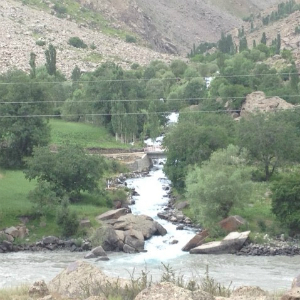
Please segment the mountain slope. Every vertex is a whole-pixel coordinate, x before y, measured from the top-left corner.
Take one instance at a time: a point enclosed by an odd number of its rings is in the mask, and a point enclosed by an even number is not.
[[[140,36],[145,40],[155,49],[159,51],[165,51],[186,55],[192,47],[193,43],[198,44],[205,41],[213,42],[219,39],[222,31],[226,32],[237,27],[241,27],[243,23],[241,17],[256,13],[282,1],[283,0],[185,0],[184,2],[180,0],[106,0],[79,0],[82,4],[102,12],[108,18],[120,26],[125,26]]]
[[[66,19],[58,18],[46,12],[34,9],[24,5],[17,1],[11,0],[6,0],[0,3],[0,69],[2,73],[10,69],[15,68],[22,69],[28,71],[30,68],[29,64],[30,52],[34,52],[37,56],[36,61],[37,66],[45,64],[45,57],[44,53],[50,42],[57,48],[57,67],[65,74],[70,75],[76,64],[83,70],[93,70],[100,64],[105,61],[114,61],[127,69],[134,62],[144,65],[149,64],[150,61],[160,59],[158,60],[170,61],[176,57],[170,55],[159,53],[148,48],[142,47],[132,43],[127,43],[119,38],[109,36],[98,30],[95,30],[79,25],[75,22]],[[71,46],[67,43],[70,37],[79,37],[88,45],[94,44],[97,49],[79,49]],[[35,43],[38,39],[46,42],[46,46],[39,46]]]

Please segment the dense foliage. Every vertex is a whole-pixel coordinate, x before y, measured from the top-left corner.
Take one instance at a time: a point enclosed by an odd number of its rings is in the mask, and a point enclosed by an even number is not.
[[[214,152],[209,159],[200,166],[195,168],[189,172],[186,181],[186,196],[189,200],[192,206],[195,216],[202,226],[208,226],[229,216],[230,211],[234,207],[240,207],[245,206],[251,194],[251,168],[247,167],[247,157],[245,151],[240,151],[238,147],[229,144],[227,149],[219,150]]]
[[[47,94],[43,87],[39,85],[25,73],[20,71],[12,71],[0,77],[0,166],[13,168],[22,166],[24,157],[32,154],[33,147],[46,145],[49,141],[50,131],[46,121],[48,120],[39,115],[47,114],[49,108],[46,102]]]
[[[286,226],[291,234],[295,234],[300,232],[300,179],[298,173],[292,173],[294,174],[287,175],[275,182],[272,186],[272,209],[274,213],[278,218],[283,225]]]
[[[55,192],[57,196],[61,197],[66,194],[73,201],[77,200],[80,195],[80,192],[85,191],[91,192],[97,190],[101,176],[102,176],[105,166],[103,159],[101,157],[95,156],[87,155],[81,146],[67,144],[60,147],[54,152],[49,149],[49,147],[40,147],[34,149],[33,157],[27,159],[25,174],[28,180],[37,179],[38,183],[48,182],[51,190]]]

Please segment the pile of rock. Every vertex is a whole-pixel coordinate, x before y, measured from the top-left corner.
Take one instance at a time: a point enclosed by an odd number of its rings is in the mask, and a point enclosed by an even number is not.
[[[300,249],[299,244],[292,244],[285,242],[275,242],[277,243],[265,244],[261,244],[263,245],[250,243],[250,244],[244,246],[237,254],[238,255],[260,256],[269,256],[282,255],[289,256],[300,255]]]
[[[86,251],[92,249],[90,241],[82,241],[79,243],[76,239],[64,240],[60,239],[54,236],[48,236],[37,242],[32,244],[26,243],[20,245],[16,244],[12,241],[5,239],[0,243],[0,253],[13,252],[24,251],[28,251],[33,252],[49,250],[49,251],[60,250],[68,250],[72,252],[77,252]]]
[[[121,209],[112,210],[100,215],[96,219],[103,225],[97,229],[97,235],[102,238],[101,245],[105,251],[123,251],[127,253],[132,253],[144,251],[145,240],[149,239],[154,235],[160,235],[164,236],[167,232],[164,227],[150,217],[145,215],[134,215],[128,212],[128,208],[119,208]]]

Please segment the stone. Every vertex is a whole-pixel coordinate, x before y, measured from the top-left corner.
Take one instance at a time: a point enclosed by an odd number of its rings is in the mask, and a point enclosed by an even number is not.
[[[300,287],[300,275],[298,275],[298,276],[294,278],[292,284],[291,288]]]
[[[147,288],[142,291],[136,296],[135,300],[158,300],[162,299],[183,300],[216,300],[213,296],[206,293],[202,291],[198,291],[192,292],[186,289],[179,287],[172,283],[168,282],[163,282],[151,285],[151,287]]]
[[[81,219],[79,226],[83,228],[90,228],[91,227],[91,223],[90,220],[86,219],[82,220]]]
[[[140,251],[144,249],[144,245],[145,243],[143,234],[140,231],[132,229],[124,232],[125,236],[125,238],[124,243],[135,249],[136,251]]]
[[[121,209],[111,210],[100,215],[96,217],[96,220],[101,221],[103,221],[113,219],[118,219],[122,216],[123,216],[127,214],[127,208],[119,208]]]
[[[124,252],[127,253],[131,254],[136,253],[136,252],[135,248],[132,247],[127,244],[124,244],[123,249]]]
[[[107,257],[107,255],[103,248],[101,247],[103,246],[99,246],[93,249],[87,254],[83,257],[86,259],[88,259],[100,257]]]
[[[263,290],[259,287],[255,286],[242,286],[240,287],[239,287],[233,291],[230,297],[230,300],[267,300],[268,298],[268,293]]]
[[[237,231],[241,226],[246,224],[246,220],[245,220],[241,217],[237,215],[233,216],[230,216],[223,220],[219,222],[220,227],[226,231],[228,232]]]
[[[182,249],[182,251],[190,251],[192,249],[197,247],[201,245],[205,242],[205,240],[208,235],[208,230],[204,230],[194,236]]]
[[[42,239],[42,243],[46,245],[49,244],[53,244],[58,242],[59,240],[57,237],[53,236],[49,236],[47,237],[46,237]]]
[[[248,238],[250,231],[240,233],[238,232],[232,232],[227,235],[222,241],[218,241],[207,243],[192,249],[190,251],[191,254],[222,254],[231,253],[229,254],[235,253],[241,249],[245,242]]]
[[[49,282],[48,287],[51,292],[60,294],[63,297],[79,299],[85,299],[87,294],[91,296],[98,296],[101,289],[114,284],[118,283],[121,289],[125,289],[126,285],[130,286],[130,281],[125,279],[117,278],[113,278],[109,277],[102,272],[99,268],[90,264],[86,262],[81,261],[77,261],[70,264],[53,279]]]
[[[117,222],[113,226],[115,230],[121,230],[125,231],[127,230],[134,229],[142,232],[143,235],[145,240],[149,239],[150,238],[154,235],[163,235],[167,232],[166,231],[163,226],[161,226],[158,222],[154,221],[151,217],[144,215],[138,215],[128,214],[120,217]]]
[[[261,112],[266,112],[277,110],[290,109],[294,107],[295,106],[287,102],[279,97],[275,96],[276,97],[269,97],[267,98],[264,92],[260,91],[256,91],[246,96],[246,99],[242,105],[240,115],[241,117],[245,116],[250,113]]]
[[[284,294],[281,298],[281,300],[300,300],[300,287],[295,287],[293,288]]]
[[[179,210],[183,210],[185,208],[189,207],[189,205],[188,201],[181,201],[183,202],[179,202],[175,204],[175,207]]]
[[[42,281],[35,281],[31,287],[29,287],[28,293],[30,297],[43,297],[49,294],[49,291],[47,286],[44,280],[40,280]]]
[[[19,237],[19,233],[20,234],[18,229],[15,227],[13,226],[5,229],[5,233],[12,236],[14,238],[15,238]]]

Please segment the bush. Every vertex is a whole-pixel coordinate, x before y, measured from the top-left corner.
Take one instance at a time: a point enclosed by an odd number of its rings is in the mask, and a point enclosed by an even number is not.
[[[46,42],[42,40],[37,40],[36,43],[36,45],[41,46],[47,45],[46,44]]]
[[[292,235],[300,232],[300,178],[299,174],[292,174],[290,175],[286,175],[282,178],[274,182],[271,188],[272,194],[272,210],[275,215],[282,225],[286,226],[289,231]]]
[[[64,6],[58,3],[55,3],[54,7],[53,8],[58,14],[63,15],[61,14],[66,14],[67,12],[67,8]]]
[[[126,35],[125,40],[126,42],[131,43],[136,43],[136,38],[135,37],[130,35]]]
[[[45,215],[51,213],[54,209],[55,205],[58,203],[59,199],[56,194],[52,189],[49,182],[39,182],[36,188],[32,191],[30,191],[28,195],[28,199],[34,204],[34,209],[36,213],[37,214],[41,215]]]
[[[57,210],[56,221],[59,226],[60,226],[62,235],[66,237],[68,237],[76,234],[78,230],[79,226],[79,221],[77,213],[75,211],[71,211],[69,207],[69,202],[67,198],[63,198],[61,205]]]
[[[87,44],[84,43],[83,40],[78,37],[72,37],[68,40],[68,44],[74,47],[79,48],[87,48]]]
[[[95,44],[94,45],[94,41],[90,46],[90,49],[95,50],[97,48]]]

